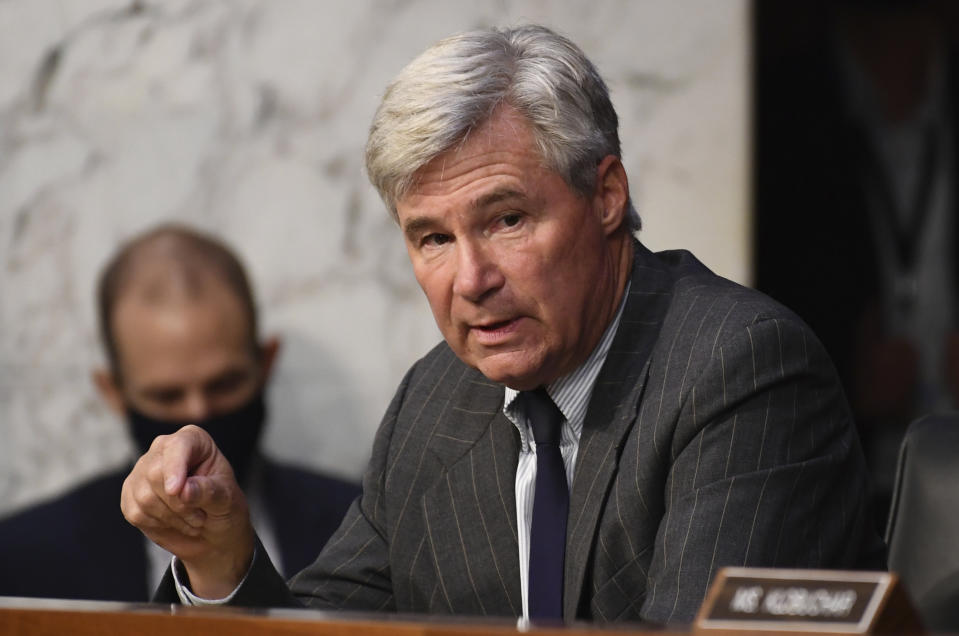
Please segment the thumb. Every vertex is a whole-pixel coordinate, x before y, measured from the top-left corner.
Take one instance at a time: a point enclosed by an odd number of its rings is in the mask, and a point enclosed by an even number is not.
[[[231,509],[237,488],[232,473],[216,473],[211,475],[192,475],[188,477],[181,493],[181,500],[185,503],[214,515],[228,513]]]

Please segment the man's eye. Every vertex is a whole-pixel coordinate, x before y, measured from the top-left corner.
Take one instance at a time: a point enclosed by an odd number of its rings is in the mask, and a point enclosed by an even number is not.
[[[182,399],[183,395],[182,391],[176,390],[162,390],[160,391],[156,391],[149,394],[149,399],[156,403],[166,405],[170,405],[175,403]]]
[[[247,374],[236,373],[219,378],[210,383],[207,389],[210,393],[223,395],[231,393],[243,385],[247,379]]]
[[[436,247],[441,246],[449,242],[450,238],[448,235],[436,233],[426,235],[422,240],[421,244],[428,247]]]
[[[502,219],[503,224],[508,227],[513,227],[517,225],[521,220],[521,215],[513,213],[515,214],[506,214]]]

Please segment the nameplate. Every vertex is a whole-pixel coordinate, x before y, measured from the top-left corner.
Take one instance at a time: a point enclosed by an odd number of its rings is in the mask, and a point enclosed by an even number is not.
[[[719,570],[696,620],[695,630],[728,631],[760,631],[790,633],[805,633],[810,632],[848,634],[922,632],[921,625],[894,574],[883,572],[730,568]]]

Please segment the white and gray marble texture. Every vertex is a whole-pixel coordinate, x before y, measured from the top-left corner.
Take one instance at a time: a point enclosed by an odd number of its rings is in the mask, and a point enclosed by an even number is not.
[[[413,278],[401,238],[365,176],[361,156],[370,119],[387,81],[427,45],[451,33],[483,25],[542,22],[568,35],[586,51],[607,79],[620,118],[625,164],[645,227],[640,237],[653,249],[688,247],[716,271],[740,281],[749,282],[748,155],[748,0],[606,0],[555,2],[544,0],[330,0],[0,0],[0,515],[56,494],[73,483],[130,461],[132,451],[121,423],[96,398],[89,370],[101,363],[92,295],[98,272],[120,241],[163,220],[180,220],[215,233],[234,246],[248,264],[262,310],[264,331],[283,339],[279,368],[270,392],[266,451],[274,457],[353,478],[361,475],[379,419],[406,368],[440,338],[424,298]]]

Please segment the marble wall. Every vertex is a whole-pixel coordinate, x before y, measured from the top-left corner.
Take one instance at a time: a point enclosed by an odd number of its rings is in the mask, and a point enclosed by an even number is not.
[[[440,338],[410,271],[401,238],[364,176],[361,155],[369,122],[386,81],[428,44],[450,33],[482,25],[540,21],[568,35],[590,55],[608,80],[621,120],[625,162],[645,227],[641,238],[654,249],[688,246],[717,271],[740,281],[748,281],[748,0],[554,2],[545,0],[315,0],[0,0],[0,514],[57,493],[74,481],[129,461],[131,450],[120,423],[97,401],[89,371],[101,362],[92,299],[97,273],[119,241],[161,220],[176,219],[219,234],[238,249],[248,264],[262,307],[264,330],[283,339],[279,369],[268,398],[272,415],[265,445],[270,455],[347,476],[359,476],[381,413],[407,366]]]

